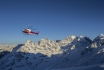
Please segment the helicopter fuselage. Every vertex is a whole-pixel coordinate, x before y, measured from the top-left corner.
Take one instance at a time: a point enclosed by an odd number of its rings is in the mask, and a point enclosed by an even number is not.
[[[22,31],[24,33],[29,35],[30,33],[30,35],[33,34],[37,34],[37,36],[39,32],[34,32],[30,29],[26,29]]]

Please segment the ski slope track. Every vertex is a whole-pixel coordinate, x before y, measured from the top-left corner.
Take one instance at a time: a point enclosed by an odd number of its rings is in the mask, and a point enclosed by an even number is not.
[[[100,35],[96,37],[93,41],[88,38],[89,37],[81,36],[69,36],[67,37],[63,40],[57,40],[53,41],[47,38],[43,39],[36,43],[30,40],[26,40],[28,41],[24,44],[12,45],[4,46],[6,45],[0,45],[0,70],[104,70],[104,34],[100,34]]]

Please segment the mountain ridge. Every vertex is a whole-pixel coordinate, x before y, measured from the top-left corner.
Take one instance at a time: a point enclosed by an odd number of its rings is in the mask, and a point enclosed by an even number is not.
[[[81,66],[86,66],[95,64],[99,64],[104,62],[103,55],[104,57],[104,35],[102,34],[98,35],[93,41],[88,38],[89,37],[79,36],[69,36],[67,37],[63,40],[53,41],[47,38],[43,39],[42,39],[37,43],[32,42],[34,41],[28,40],[27,40],[25,44],[21,44],[14,46],[10,46],[6,47],[0,46],[0,66],[1,64],[0,70],[4,70],[7,69],[7,70],[11,69],[15,70],[13,69],[20,70],[18,69],[33,70],[37,70],[56,69],[67,68]]]

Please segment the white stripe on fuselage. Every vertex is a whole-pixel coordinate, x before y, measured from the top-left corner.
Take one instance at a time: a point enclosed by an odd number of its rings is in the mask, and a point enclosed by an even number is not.
[[[34,34],[32,33],[27,33],[30,34]]]

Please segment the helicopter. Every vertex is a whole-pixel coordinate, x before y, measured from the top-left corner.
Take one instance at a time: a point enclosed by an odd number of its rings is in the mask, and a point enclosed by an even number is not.
[[[32,29],[31,26],[21,31],[25,34],[30,35],[34,34],[38,35],[39,34],[39,30],[38,32],[31,31],[33,30],[37,30],[36,29]]]

